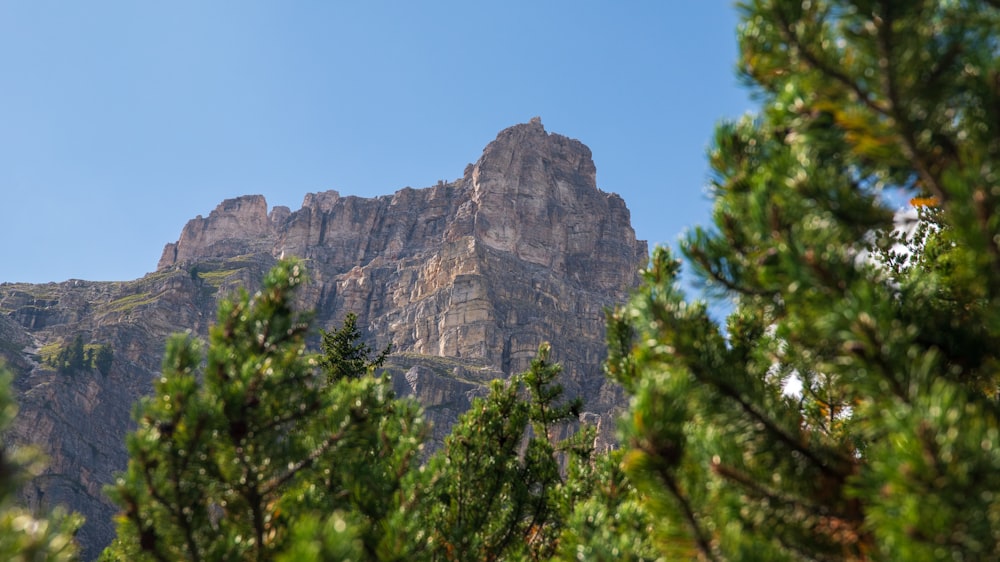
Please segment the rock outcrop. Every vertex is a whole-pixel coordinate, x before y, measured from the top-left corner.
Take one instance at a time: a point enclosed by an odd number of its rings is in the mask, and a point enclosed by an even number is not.
[[[636,240],[623,199],[598,189],[590,150],[578,141],[546,132],[538,120],[503,130],[459,179],[423,189],[408,188],[377,198],[344,197],[333,191],[307,195],[300,210],[269,206],[261,195],[223,201],[208,217],[189,221],[177,241],[166,245],[156,272],[128,283],[71,282],[44,285],[0,284],[0,350],[17,373],[16,388],[22,407],[11,438],[17,443],[37,443],[52,459],[48,472],[29,486],[25,498],[35,505],[65,504],[88,516],[81,538],[91,558],[113,535],[110,506],[100,488],[125,466],[124,434],[130,429],[130,405],[149,389],[159,370],[165,336],[177,330],[205,334],[219,297],[240,286],[252,289],[277,258],[294,255],[305,259],[312,281],[301,294],[301,305],[315,310],[320,327],[334,328],[348,311],[356,313],[378,347],[391,342],[395,351],[388,364],[397,393],[418,397],[435,425],[433,440],[440,442],[451,424],[492,379],[524,371],[542,341],[551,342],[553,359],[563,364],[567,392],[585,397],[588,419],[607,429],[614,425],[605,421],[621,404],[621,393],[602,377],[604,309],[624,301],[648,255],[645,242]],[[58,374],[41,362],[47,346],[71,340],[78,333],[94,344],[111,344],[116,355],[110,373]]]

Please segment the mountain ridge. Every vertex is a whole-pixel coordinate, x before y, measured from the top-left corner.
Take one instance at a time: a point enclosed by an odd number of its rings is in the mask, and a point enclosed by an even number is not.
[[[577,140],[546,132],[539,119],[502,130],[458,180],[420,189],[406,188],[375,198],[343,196],[334,191],[305,195],[301,209],[269,208],[263,195],[249,195],[224,201],[207,216],[188,220],[177,241],[165,245],[156,271],[134,281],[0,284],[0,351],[15,373],[15,391],[22,407],[11,433],[12,442],[39,444],[52,459],[46,472],[27,486],[23,499],[33,506],[65,504],[89,518],[80,535],[85,557],[94,557],[113,535],[113,508],[99,490],[125,466],[124,434],[131,426],[131,403],[149,391],[158,372],[166,335],[179,331],[205,336],[219,298],[242,288],[253,291],[268,268],[284,255],[303,258],[312,279],[302,292],[299,305],[315,312],[318,327],[335,327],[347,312],[355,312],[377,347],[391,342],[397,351],[386,366],[398,394],[417,397],[434,423],[432,446],[442,440],[450,425],[490,379],[524,371],[542,340],[551,342],[554,360],[564,364],[567,392],[585,397],[588,418],[601,426],[601,440],[608,442],[613,424],[603,422],[622,405],[620,390],[602,377],[604,310],[625,300],[648,256],[645,242],[636,240],[625,202],[617,195],[600,191],[590,150]],[[115,355],[110,373],[58,373],[44,363],[45,350],[66,343],[80,333],[90,343],[111,345]]]

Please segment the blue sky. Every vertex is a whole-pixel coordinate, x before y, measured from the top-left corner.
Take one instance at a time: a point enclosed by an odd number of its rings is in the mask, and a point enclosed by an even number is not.
[[[0,281],[128,280],[154,270],[164,244],[176,240],[188,218],[207,214],[225,198],[260,192],[271,204],[299,208],[305,193],[335,189],[346,195],[374,196],[457,178],[502,128],[540,116],[547,130],[582,140],[593,150],[601,189],[623,195],[639,238],[673,245],[685,228],[708,221],[706,146],[719,119],[737,117],[755,106],[735,76],[737,12],[729,0],[485,2],[184,1],[158,2],[113,1],[75,2],[0,0]]]

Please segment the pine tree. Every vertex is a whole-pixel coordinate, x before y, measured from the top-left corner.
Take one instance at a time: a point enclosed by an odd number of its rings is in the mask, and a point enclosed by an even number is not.
[[[624,432],[628,450],[623,461],[660,536],[682,536],[701,560],[975,560],[992,558],[1000,549],[1000,411],[997,401],[1000,358],[1000,55],[1000,7],[994,1],[747,1],[740,33],[741,69],[764,103],[760,115],[719,126],[711,153],[714,227],[695,230],[681,247],[699,276],[734,307],[723,327],[714,320],[706,303],[688,303],[676,283],[679,265],[665,249],[657,249],[639,294],[611,321],[609,371],[635,397]],[[892,197],[922,205],[924,225],[914,240],[893,233]]]
[[[357,325],[357,315],[349,312],[345,317],[343,325],[336,332],[328,332],[321,329],[321,345],[322,353],[320,364],[326,374],[329,383],[346,378],[359,378],[381,367],[391,351],[391,342],[379,354],[373,354],[373,349],[363,341],[361,332]]]
[[[464,414],[442,449],[420,466],[426,427],[416,402],[394,398],[388,378],[348,376],[323,380],[331,371],[363,373],[372,363],[367,349],[364,371],[351,370],[352,359],[336,349],[362,349],[352,320],[340,330],[342,346],[316,358],[303,351],[309,318],[291,308],[294,292],[305,277],[298,262],[283,261],[268,275],[260,292],[220,303],[218,324],[211,329],[204,368],[202,345],[187,334],[169,340],[163,372],[151,396],[141,401],[136,411],[137,430],[128,438],[129,466],[109,493],[122,508],[116,541],[101,555],[103,560],[318,560],[351,558],[373,560],[469,560],[547,559],[555,555],[567,519],[585,491],[594,490],[590,466],[592,430],[560,442],[554,439],[556,427],[579,416],[580,400],[565,401],[556,380],[561,369],[548,361],[549,346],[543,345],[528,371],[507,381],[493,381],[489,393]],[[561,475],[558,455],[564,451],[571,457],[568,480]]]
[[[83,340],[82,334],[77,334],[74,338],[71,344],[61,349],[55,357],[54,364],[60,372],[66,374],[78,372],[91,368],[91,359],[93,358],[88,356]]]
[[[689,541],[679,540],[675,537],[657,537],[652,518],[638,491],[621,469],[622,450],[615,450],[605,453],[571,460],[563,489],[564,499],[564,523],[556,545],[558,549],[553,558],[560,560],[578,560],[616,562],[621,561],[660,561],[665,553],[672,559],[691,559],[693,552]]]
[[[122,508],[117,541],[102,555],[108,560],[269,560],[299,552],[313,552],[314,531],[339,528],[351,520],[353,533],[342,540],[330,536],[332,552],[359,550],[374,558],[386,529],[382,519],[395,510],[397,482],[414,464],[425,432],[415,404],[395,400],[386,380],[372,378],[341,380],[331,385],[321,384],[317,358],[304,352],[310,317],[292,309],[294,292],[306,279],[298,261],[281,261],[265,278],[262,289],[252,297],[245,293],[220,304],[217,324],[211,329],[203,371],[201,346],[191,336],[179,335],[168,342],[163,375],[156,384],[154,395],[143,400],[136,409],[137,430],[128,437],[129,469],[108,492]]]
[[[529,370],[506,381],[496,380],[491,383],[488,395],[475,400],[471,408],[462,415],[445,441],[444,448],[431,457],[426,466],[409,484],[414,505],[407,532],[410,536],[405,560],[545,560],[554,555],[570,506],[565,506],[566,488],[559,466],[558,453],[579,443],[578,439],[571,438],[562,443],[554,442],[551,436],[554,426],[576,419],[581,403],[577,400],[562,402],[562,387],[554,382],[562,368],[549,362],[549,345],[543,343]],[[583,432],[583,436],[593,438],[593,433]]]

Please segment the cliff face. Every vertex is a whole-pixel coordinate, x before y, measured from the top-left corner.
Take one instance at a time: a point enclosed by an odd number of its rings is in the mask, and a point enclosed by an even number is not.
[[[459,180],[420,190],[405,188],[390,196],[366,199],[329,192],[306,195],[301,209],[269,208],[263,196],[247,196],[223,202],[207,217],[190,220],[175,243],[166,244],[156,272],[131,283],[72,282],[44,285],[0,285],[0,332],[22,405],[12,440],[40,444],[51,456],[49,471],[28,487],[27,500],[40,505],[67,504],[89,517],[81,538],[92,557],[113,535],[110,506],[99,491],[125,465],[124,434],[130,427],[130,405],[149,388],[159,369],[165,336],[181,329],[203,335],[212,319],[218,297],[237,287],[253,288],[266,270],[282,255],[305,258],[312,281],[303,292],[301,305],[316,310],[319,327],[334,328],[348,311],[357,313],[379,347],[391,341],[396,352],[388,365],[397,393],[417,396],[435,423],[434,440],[439,441],[488,380],[524,371],[542,340],[552,343],[553,358],[564,365],[566,392],[584,396],[589,418],[601,424],[605,441],[610,434],[609,416],[620,404],[620,393],[602,378],[604,309],[624,301],[647,257],[646,243],[636,239],[622,198],[599,190],[590,150],[578,141],[546,132],[538,120],[503,130]],[[76,333],[97,344],[110,343],[116,355],[110,374],[59,375],[39,362],[47,345],[69,341]]]

